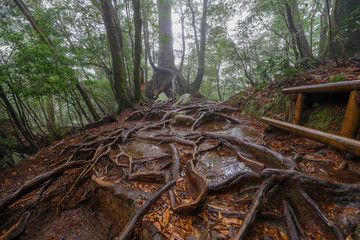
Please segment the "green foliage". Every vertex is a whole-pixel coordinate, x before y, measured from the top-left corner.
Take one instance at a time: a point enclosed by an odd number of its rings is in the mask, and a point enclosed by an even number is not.
[[[12,155],[12,151],[13,151],[17,144],[12,138],[4,136],[1,133],[0,135],[0,166],[3,166],[12,165],[14,162]]]
[[[256,92],[260,91],[262,89],[268,85],[268,83],[264,81],[260,83],[256,86],[255,91]]]
[[[346,76],[342,75],[337,75],[333,77],[329,80],[329,83],[333,83],[345,81],[346,80]]]

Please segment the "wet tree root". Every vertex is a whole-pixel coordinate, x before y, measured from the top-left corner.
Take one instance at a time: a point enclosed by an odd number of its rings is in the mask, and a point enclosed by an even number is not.
[[[246,237],[248,233],[253,225],[256,219],[259,212],[260,212],[265,201],[265,197],[268,191],[270,190],[274,183],[274,179],[272,178],[268,178],[270,179],[265,180],[256,193],[254,197],[254,201],[252,203],[250,207],[250,209],[245,218],[239,230],[234,238],[235,240],[239,240],[246,239]]]
[[[140,139],[142,139],[150,141],[154,141],[164,143],[170,143],[174,142],[185,145],[190,146],[195,146],[195,142],[181,138],[177,137],[145,137],[139,136]]]
[[[19,232],[16,233],[6,238],[7,240],[11,240],[18,239],[25,231],[28,223],[38,204],[39,203],[44,192],[55,182],[58,177],[57,175],[56,177],[52,178],[42,189],[39,193],[36,200],[35,201],[30,207],[30,208],[27,214],[26,215],[23,225]],[[18,224],[19,223],[15,224],[17,226]],[[16,228],[15,226],[15,228],[14,231]]]
[[[272,159],[272,162],[278,162],[278,164],[280,164],[279,168],[292,169],[297,167],[297,163],[293,160],[289,158],[285,157],[279,153],[272,150],[263,146],[259,145],[249,141],[244,138],[239,138],[234,136],[209,132],[201,132],[202,136],[213,139],[221,140],[225,140],[233,144],[243,148],[252,153],[256,156],[260,153],[264,156],[267,156],[267,158]]]
[[[161,197],[163,193],[169,189],[175,184],[176,180],[176,178],[168,183],[157,192],[152,198],[145,202],[145,204],[137,210],[135,214],[131,219],[123,231],[118,239],[119,240],[128,240],[133,239],[132,236],[139,220],[148,212],[153,204]]]
[[[303,233],[300,225],[293,210],[290,205],[286,200],[283,200],[283,214],[285,218],[286,225],[288,233],[291,239],[294,240],[305,239],[305,237]]]
[[[45,173],[37,176],[29,182],[25,184],[16,191],[13,193],[4,198],[5,199],[0,200],[0,213],[7,207],[25,195],[35,190],[42,185],[42,184],[51,179],[57,177],[61,175],[67,170],[73,168],[79,167],[84,165],[88,162],[86,161],[74,161],[76,162],[71,162],[67,164],[65,164]]]
[[[164,183],[165,181],[165,172],[163,171],[151,171],[147,172],[142,172],[130,174],[126,176],[126,179],[130,181],[148,182],[153,183]]]
[[[187,163],[186,172],[186,176],[185,176],[189,181],[191,185],[195,188],[196,192],[196,198],[192,201],[190,203],[178,204],[178,202],[173,191],[171,190],[169,191],[171,207],[174,212],[180,214],[193,214],[200,210],[202,207],[208,193],[208,184],[205,178],[198,174],[195,169],[194,165],[193,160],[191,160]]]
[[[180,159],[176,148],[174,144],[171,144],[169,145],[172,153],[173,158],[172,169],[172,179],[176,179],[179,178],[180,174]]]
[[[245,162],[245,164],[249,165],[261,171],[262,170],[265,168],[265,165],[256,161],[252,160],[248,158],[247,158],[240,153],[238,149],[227,141],[225,140],[221,140],[222,144],[233,151],[238,155],[239,159]]]
[[[331,229],[338,240],[343,240],[344,238],[341,233],[338,227],[327,218],[321,209],[308,195],[303,189],[300,189],[300,193],[304,198],[312,207],[318,215],[323,222]]]
[[[261,182],[261,176],[259,173],[253,172],[239,172],[222,181],[217,184],[213,184],[209,185],[209,194],[215,194],[228,191],[235,189],[235,188],[240,189],[244,186],[257,184]]]

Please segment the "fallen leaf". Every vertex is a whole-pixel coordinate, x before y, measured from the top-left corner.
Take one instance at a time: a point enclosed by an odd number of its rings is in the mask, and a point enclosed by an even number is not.
[[[163,214],[162,221],[162,226],[165,227],[168,225],[170,217],[170,210],[168,207]]]
[[[228,225],[236,225],[241,226],[241,225],[243,222],[243,220],[235,218],[224,218],[223,217],[222,222]]]

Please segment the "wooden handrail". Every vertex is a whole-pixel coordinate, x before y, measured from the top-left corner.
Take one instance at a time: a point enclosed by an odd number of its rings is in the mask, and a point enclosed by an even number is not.
[[[303,93],[311,93],[332,92],[348,92],[359,89],[360,91],[360,80],[354,80],[352,81],[348,81],[333,83],[318,84],[316,85],[301,86],[289,88],[282,89],[282,93],[286,94]]]
[[[355,154],[356,156],[360,156],[360,141],[340,136],[323,132],[316,130],[293,124],[285,122],[264,117],[262,117],[261,120],[266,123],[284,130],[289,131],[294,133],[319,142],[333,146],[335,148],[349,152]]]

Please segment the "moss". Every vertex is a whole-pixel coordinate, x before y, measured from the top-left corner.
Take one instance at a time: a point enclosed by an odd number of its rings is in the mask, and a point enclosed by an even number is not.
[[[345,81],[346,80],[346,76],[342,75],[337,75],[333,77],[329,80],[329,83],[333,83]]]
[[[318,108],[317,112],[311,111],[309,112],[309,116],[307,121],[303,124],[307,127],[315,129],[332,133],[337,133],[341,125],[341,123],[343,119],[343,115],[341,114],[333,115],[334,111],[335,110],[330,107],[319,109]],[[336,126],[337,128],[333,127]]]

